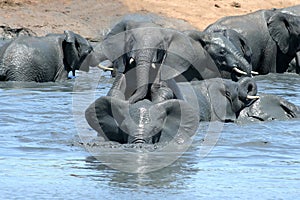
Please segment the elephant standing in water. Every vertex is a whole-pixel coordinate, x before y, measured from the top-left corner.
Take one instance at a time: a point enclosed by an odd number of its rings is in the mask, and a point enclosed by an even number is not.
[[[290,72],[293,72],[299,74],[300,74],[300,52],[297,52],[296,55],[295,60],[294,58],[290,64],[289,63],[289,67],[288,71]],[[293,6],[280,9],[280,11],[286,13],[298,16],[300,17],[300,5],[295,5],[297,6]]]
[[[92,59],[92,53],[93,49],[87,40],[71,31],[65,31],[64,34],[51,34],[44,36],[46,37],[21,36],[9,42],[4,44],[0,50],[0,81],[33,81],[37,82],[60,81],[67,80],[69,71],[72,71],[75,77],[75,70],[87,70]]]
[[[240,77],[245,76],[249,76],[249,70],[251,70],[251,74],[256,74],[252,70],[252,66],[251,61],[252,51],[249,45],[247,40],[242,35],[235,31],[230,29],[226,29],[224,30],[217,30],[209,33],[205,32],[201,32],[196,30],[188,30],[183,32],[188,35],[188,36],[201,43],[201,46],[207,51],[214,61],[218,68],[221,74],[221,78],[233,79],[231,80],[237,81]]]
[[[148,143],[167,142],[179,135],[183,137],[190,137],[195,134],[200,121],[219,121],[228,122],[235,121],[240,111],[249,104],[256,98],[257,87],[253,79],[245,77],[237,82],[215,78],[201,81],[183,82],[178,84],[179,91],[182,95],[176,94],[167,87],[160,87],[154,95],[159,94],[160,97],[153,97],[153,102],[146,99],[130,104],[121,94],[119,97],[105,96],[99,98],[87,108],[85,116],[90,126],[98,132],[98,135],[103,137],[107,140],[122,143]],[[183,99],[173,99],[174,96],[181,96]]]
[[[296,52],[300,50],[300,17],[275,9],[271,10],[261,10],[244,15],[236,16],[230,16],[222,18],[207,27],[203,32],[213,32],[217,30],[232,29],[244,36],[248,42],[252,51],[251,59],[253,70],[259,72],[259,74],[266,74],[272,72],[282,73],[286,71],[289,63],[295,56]]]
[[[153,90],[152,85],[168,85],[172,90],[176,90],[169,85],[167,80],[174,79],[177,81],[183,81],[200,80],[217,77],[221,77],[220,69],[208,53],[203,47],[196,37],[191,37],[187,34],[171,29],[163,28],[154,23],[138,22],[131,20],[123,20],[113,27],[102,43],[97,52],[100,62],[107,59],[112,61],[114,67],[117,71],[116,78],[108,95],[114,97],[113,91],[117,91],[126,85],[125,97],[131,104],[148,97]],[[251,66],[245,61],[238,73],[242,72],[244,75],[251,76]],[[226,56],[237,56],[232,52],[225,52]],[[230,62],[228,67],[236,68],[235,63],[232,67]],[[226,65],[226,60],[222,60],[222,65]],[[237,72],[231,69],[230,73],[236,74]]]

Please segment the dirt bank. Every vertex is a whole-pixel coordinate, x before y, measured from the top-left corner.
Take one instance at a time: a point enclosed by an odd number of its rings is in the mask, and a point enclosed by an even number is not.
[[[109,26],[125,14],[135,12],[152,12],[158,14],[185,20],[195,27],[202,29],[219,18],[225,16],[242,14],[254,11],[260,9],[264,9],[276,7],[279,8],[300,4],[300,1],[286,0],[272,0],[268,1],[254,0],[251,1],[247,0],[181,0],[122,0],[124,1],[113,0],[109,1],[105,0],[17,0],[0,0],[0,25],[15,27],[25,27],[30,29],[38,35],[44,35],[51,32],[62,32],[65,30],[72,30],[84,36],[84,37],[97,39],[106,31]]]

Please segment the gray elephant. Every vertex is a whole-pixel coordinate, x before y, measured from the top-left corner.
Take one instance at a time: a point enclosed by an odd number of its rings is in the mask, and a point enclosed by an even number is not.
[[[259,98],[256,94],[257,94],[257,87],[256,83],[253,79],[248,77],[245,77],[236,82],[226,79],[216,78],[199,81],[193,81],[190,83],[178,83],[178,86],[184,100],[195,107],[194,108],[199,111],[200,121],[214,121],[231,122],[235,122],[240,111],[244,108],[249,105],[255,100]]]
[[[184,82],[178,83],[179,91],[172,91],[166,87],[160,87],[158,92],[153,95],[161,94],[159,98],[152,97],[152,101],[145,99],[132,104],[125,100],[123,96],[115,97],[107,96],[98,98],[94,103],[89,106],[85,113],[86,119],[91,127],[98,132],[98,135],[103,137],[107,140],[122,143],[148,143],[167,142],[174,138],[177,134],[182,134],[186,137],[192,136],[196,131],[200,121],[217,121],[230,122],[235,121],[240,111],[258,97],[255,96],[257,89],[255,82],[250,78],[243,78],[237,82],[217,78],[201,81]],[[173,99],[175,96],[181,96],[183,99]],[[180,92],[180,95],[176,93]]]
[[[300,116],[300,107],[297,106],[289,102],[283,98],[275,95],[267,94],[259,94],[260,98],[258,99],[253,103],[249,106],[243,109],[240,113],[237,120],[237,123],[243,124],[245,123],[262,121],[283,120],[285,120],[295,118],[299,118]]]
[[[133,93],[125,97],[132,103],[145,98],[151,91],[152,82],[159,84],[171,79],[182,82],[182,81],[201,80],[211,78],[220,77],[221,75],[218,67],[210,55],[203,48],[200,42],[195,38],[190,37],[186,34],[172,29],[165,29],[154,23],[142,22],[138,22],[130,20],[124,20],[114,26],[106,37],[97,51],[99,59],[99,62],[107,59],[111,61],[118,72],[114,83],[112,87],[112,91],[116,88],[120,87],[122,76],[121,74],[125,74],[125,78],[127,84],[131,84],[133,89]],[[248,63],[243,72],[250,77],[251,70]],[[112,92],[108,94],[113,96]],[[232,73],[236,73],[232,69]],[[136,80],[134,83],[132,80]]]
[[[297,52],[296,55],[296,57],[290,62],[289,67],[287,71],[289,72],[293,72],[299,74],[300,74],[300,52]],[[300,5],[296,5],[296,6],[287,7],[285,8],[279,9],[280,11],[286,13],[298,16],[300,16]]]
[[[261,10],[244,15],[236,16],[230,16],[222,18],[207,27],[204,31],[207,32],[212,32],[217,30],[232,29],[243,35],[247,40],[252,52],[251,60],[254,72],[255,70],[260,74],[266,74],[272,72],[282,73],[287,70],[289,62],[294,58],[296,53],[300,48],[300,18],[294,15],[282,12],[276,9],[270,10]]]
[[[223,30],[219,30],[211,32],[202,32],[195,30],[189,30],[183,32],[195,40],[200,42],[203,47],[209,54],[212,58],[218,67],[220,71],[222,78],[233,79],[231,80],[237,81],[240,77],[249,75],[249,71],[251,70],[251,74],[256,74],[252,69],[251,59],[252,51],[249,45],[247,40],[242,35],[235,31],[230,29]]]
[[[46,37],[21,36],[9,42],[4,44],[0,50],[0,81],[32,81],[39,82],[58,81],[67,80],[69,71],[72,71],[75,77],[75,70],[85,70],[89,67],[92,54],[90,54],[93,49],[87,40],[71,31],[65,31],[64,34],[51,34],[44,36]]]

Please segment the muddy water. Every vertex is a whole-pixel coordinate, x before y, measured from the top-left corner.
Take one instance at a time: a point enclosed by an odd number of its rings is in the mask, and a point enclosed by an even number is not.
[[[298,199],[300,192],[300,120],[280,121],[244,125],[230,124],[223,125],[216,141],[209,144],[205,151],[203,140],[208,124],[203,124],[199,127],[198,132],[187,151],[172,164],[158,170],[148,173],[129,173],[111,168],[110,164],[94,158],[92,153],[85,149],[81,144],[92,139],[96,135],[87,125],[83,117],[84,109],[95,97],[106,94],[111,85],[111,81],[108,76],[96,70],[87,76],[83,72],[78,78],[62,83],[0,83],[0,199],[73,199],[77,198],[92,199],[189,199],[193,198],[198,199]],[[260,92],[270,93],[279,95],[300,106],[300,76],[288,74],[257,77]],[[166,161],[161,156],[161,162]],[[129,164],[123,161],[124,166]]]

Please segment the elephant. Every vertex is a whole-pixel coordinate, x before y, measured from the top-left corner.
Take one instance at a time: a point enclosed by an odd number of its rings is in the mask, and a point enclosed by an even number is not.
[[[99,98],[86,109],[85,116],[87,121],[92,128],[98,132],[98,135],[104,137],[106,140],[118,142],[122,144],[131,143],[143,143],[154,144],[160,142],[167,142],[173,139],[178,133],[187,137],[191,137],[195,132],[201,121],[216,121],[231,122],[235,121],[240,111],[249,104],[256,98],[257,87],[255,82],[250,77],[245,77],[236,82],[227,79],[215,78],[199,81],[184,82],[178,83],[179,91],[181,94],[182,99],[175,98],[178,94],[167,87],[159,87],[158,91],[151,100],[144,99],[134,103],[129,103],[129,101],[124,99],[124,96],[103,96]],[[159,92],[161,98],[155,98]],[[123,92],[118,93],[123,95]]]
[[[96,51],[99,62],[106,60],[110,60],[117,72],[116,78],[108,95],[113,96],[112,92],[115,88],[119,88],[121,84],[122,74],[125,74],[125,79],[127,84],[131,84],[132,87],[125,88],[133,88],[132,94],[127,92],[126,98],[130,103],[134,103],[145,98],[151,91],[152,84],[164,85],[167,80],[173,79],[177,82],[208,79],[221,76],[220,71],[214,60],[202,46],[196,37],[191,37],[183,32],[172,29],[167,29],[150,22],[139,22],[131,20],[122,20],[112,28]],[[245,70],[239,70],[251,77],[251,70],[248,64]],[[233,69],[231,73],[236,73]],[[221,63],[224,64],[226,60]]]
[[[243,15],[235,16],[229,16],[221,18],[207,27],[203,32],[212,32],[218,30],[231,29],[239,33],[245,37],[252,51],[251,59],[253,70],[260,74],[275,73],[282,73],[287,70],[289,62],[294,58],[296,53],[300,48],[300,17],[285,12],[281,12],[277,9],[271,9],[269,10],[261,10]]]
[[[300,107],[295,105],[281,97],[276,95],[268,94],[260,94],[259,96],[260,98],[250,105],[244,108],[240,113],[236,121],[240,124],[243,124],[251,122],[267,121],[278,120],[286,120],[294,118],[299,118],[300,116]]]
[[[231,122],[235,122],[240,111],[257,99],[260,98],[256,95],[257,93],[257,85],[253,78],[247,77],[243,77],[237,82],[227,79],[217,78],[209,79],[201,81],[193,81],[189,83],[178,83],[179,90],[182,94],[183,100],[194,106],[198,105],[198,113],[200,121],[212,121]]]
[[[75,75],[75,70],[84,70],[86,71],[90,64],[89,61],[92,60],[92,53],[93,49],[89,42],[81,36],[71,31],[65,31],[64,34],[49,34],[43,37],[27,36],[20,36],[3,45],[0,50],[0,81],[32,81],[39,82],[60,81],[67,80],[69,71],[72,71],[74,77]]]
[[[297,52],[295,58],[290,62],[289,67],[287,71],[289,72],[293,72],[299,74],[300,74],[300,52]],[[293,6],[280,9],[281,12],[283,12],[294,15],[299,16],[300,16],[300,5],[295,5],[297,6]]]
[[[251,61],[252,51],[249,45],[247,40],[242,35],[235,31],[230,29],[223,30],[218,30],[211,32],[204,32],[193,30],[184,31],[187,35],[191,37],[195,40],[200,42],[203,47],[209,54],[213,59],[220,71],[222,78],[232,79],[232,80],[236,81],[242,76],[249,75],[249,71],[251,71],[251,74],[256,74],[256,72],[252,71],[252,66]]]

